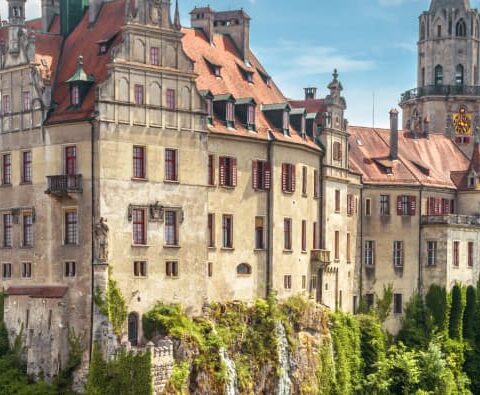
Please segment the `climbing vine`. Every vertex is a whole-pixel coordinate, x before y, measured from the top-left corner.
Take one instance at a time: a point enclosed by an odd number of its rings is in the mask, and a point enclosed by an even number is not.
[[[101,291],[97,288],[94,294],[94,301],[98,308],[100,313],[108,317],[112,325],[114,333],[119,337],[122,335],[124,326],[128,313],[126,302],[120,290],[116,281],[109,275],[108,285],[107,289],[106,296],[102,295]]]

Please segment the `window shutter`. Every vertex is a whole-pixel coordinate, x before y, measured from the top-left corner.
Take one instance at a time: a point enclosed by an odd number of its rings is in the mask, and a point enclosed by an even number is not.
[[[372,264],[374,267],[375,263],[376,257],[375,241],[372,241]]]
[[[410,196],[409,199],[409,215],[414,216],[416,215],[416,197],[414,196]]]
[[[237,186],[237,160],[236,158],[232,158],[231,161],[232,161],[231,172],[232,172],[231,176],[232,182],[232,186],[235,187]]]
[[[221,186],[224,186],[225,184],[225,159],[224,157],[220,157],[219,162],[219,182]]]
[[[443,199],[443,213],[441,214],[445,215],[450,214],[450,200],[446,199]]]
[[[288,165],[286,164],[282,164],[282,191],[285,192],[287,191],[287,177]]]
[[[258,188],[258,163],[257,161],[253,161],[252,164],[252,188],[255,190],[259,189]]]
[[[455,214],[455,200],[451,200],[450,203],[450,214]]]
[[[434,211],[433,202],[434,204],[434,198],[428,198],[428,215],[433,215]]]
[[[296,188],[296,167],[295,165],[291,165],[290,169],[291,171],[291,192],[295,192]]]
[[[265,176],[264,184],[265,190],[269,191],[271,188],[271,172],[272,174],[271,166],[270,162],[266,162],[264,165],[264,178]]]
[[[403,215],[402,204],[402,196],[398,196],[397,199],[397,215],[401,216]]]
[[[436,202],[436,207],[435,214],[440,216],[442,208],[441,210],[442,201],[441,199],[437,199]]]

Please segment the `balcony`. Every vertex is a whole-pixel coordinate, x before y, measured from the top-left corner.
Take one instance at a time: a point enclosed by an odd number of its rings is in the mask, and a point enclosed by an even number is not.
[[[82,193],[82,175],[58,175],[54,176],[47,176],[48,189],[44,193],[49,194],[59,197],[67,196],[72,193]]]
[[[453,225],[468,226],[480,227],[480,216],[476,216],[458,215],[453,214],[449,215],[429,216],[422,216],[421,222],[423,226],[434,225],[445,225],[449,226]]]
[[[430,85],[409,90],[402,94],[401,97],[400,104],[404,103],[408,101],[416,99],[427,96],[449,96],[453,95],[476,96],[480,96],[480,86],[454,85]]]
[[[330,265],[331,261],[331,252],[328,250],[323,250],[320,249],[316,250],[312,250],[311,253],[311,261],[317,271],[319,269],[324,269],[328,267]]]

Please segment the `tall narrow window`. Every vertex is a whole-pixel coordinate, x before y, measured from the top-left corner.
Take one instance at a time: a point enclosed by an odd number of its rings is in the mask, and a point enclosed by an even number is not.
[[[65,212],[65,245],[74,245],[78,244],[78,214],[76,210],[70,210]]]
[[[282,191],[284,192],[291,193],[295,192],[296,186],[296,169],[295,165],[291,164],[283,163],[282,166]]]
[[[32,264],[28,262],[23,262],[22,265],[21,277],[25,279],[28,279],[32,277]]]
[[[33,247],[33,217],[31,213],[27,214],[23,214],[23,247]]]
[[[222,220],[222,230],[223,248],[233,248],[233,216],[229,215],[223,215]]]
[[[437,25],[437,36],[439,39],[442,35],[442,27],[441,25]]]
[[[346,249],[347,263],[350,263],[351,261],[351,234],[349,233],[347,233],[347,247]]]
[[[11,158],[11,154],[7,153],[9,154],[4,154],[2,157],[2,184],[5,185],[11,185],[12,181],[12,168],[11,170],[12,165]]]
[[[236,158],[228,157],[219,157],[219,170],[220,186],[229,187],[237,187],[237,162]]]
[[[145,147],[138,146],[134,146],[133,149],[133,178],[142,179],[146,178],[145,165]]]
[[[401,314],[403,313],[402,294],[394,294],[394,308],[393,310],[394,314]]]
[[[215,156],[213,155],[208,155],[208,185],[210,186],[214,186],[215,184]]]
[[[269,162],[263,161],[252,161],[252,188],[257,191],[265,191],[270,190],[271,184],[271,166]]]
[[[456,36],[459,37],[465,37],[466,35],[466,30],[467,30],[465,21],[462,19],[456,23]]]
[[[30,111],[31,109],[31,95],[30,91],[25,91],[22,93],[23,107],[23,111]]]
[[[302,220],[302,225],[301,238],[301,242],[302,252],[305,252],[307,249],[307,222],[306,220]]]
[[[370,240],[366,240],[368,241],[365,241],[365,265],[368,266],[374,266],[375,264],[375,242]]]
[[[72,86],[70,91],[71,95],[71,105],[74,106],[80,106],[80,89],[78,85],[73,85],[75,86]]]
[[[175,90],[173,89],[167,89],[166,94],[166,103],[167,109],[171,110],[175,110],[176,108],[176,97]]]
[[[315,222],[313,224],[313,242],[312,249],[316,250],[317,248],[318,250],[318,224],[319,223]]]
[[[131,313],[128,315],[127,322],[127,337],[129,342],[131,346],[135,346],[134,347],[138,345],[138,334],[139,318],[137,314],[135,313]]]
[[[178,266],[179,266],[177,261],[167,261],[166,264],[166,276],[171,278],[175,278],[178,277]]]
[[[30,151],[25,151],[23,152],[22,153],[22,183],[26,184],[32,182],[32,152]]]
[[[247,126],[251,128],[253,128],[255,124],[255,105],[251,104],[249,104],[247,110]]]
[[[177,212],[172,210],[170,211],[165,211],[165,245],[170,246],[178,246],[178,240],[177,217]]]
[[[340,258],[340,233],[339,231],[335,231],[334,236],[334,256],[336,261],[338,261]]]
[[[64,161],[65,165],[65,175],[75,175],[77,171],[77,151],[76,146],[67,146],[64,151],[65,159]]]
[[[352,194],[348,194],[347,197],[347,216],[353,216],[354,212],[354,208],[355,202],[354,196]]]
[[[380,195],[380,216],[390,216],[390,196],[388,195]]]
[[[3,247],[10,248],[11,248],[13,244],[12,239],[13,216],[13,215],[9,213],[3,215]]]
[[[8,95],[4,95],[3,98],[3,114],[6,115],[10,114],[11,112],[11,105],[10,96]]]
[[[464,66],[460,64],[458,66],[457,64],[455,78],[456,84],[457,86],[461,86],[464,85]]]
[[[435,75],[434,84],[438,86],[443,84],[443,68],[441,65],[437,65],[435,68],[434,77]]]
[[[226,103],[226,121],[227,127],[233,127],[234,125],[234,103],[230,101]]]
[[[306,166],[303,166],[302,171],[302,193],[304,196],[307,195],[307,186],[308,188],[307,181],[307,177],[308,171]]]
[[[437,242],[435,241],[428,241],[427,246],[427,265],[430,266],[434,266],[436,265],[437,253]]]
[[[213,125],[213,100],[211,97],[207,97],[206,99],[205,97],[205,110],[207,114],[207,121],[209,125]]]
[[[70,261],[68,261],[64,263],[64,277],[68,277],[71,278],[76,276],[76,262]]]
[[[146,236],[145,209],[133,209],[132,213],[133,229],[133,243],[136,245],[145,245],[147,241]]]
[[[138,84],[134,86],[135,105],[143,105],[144,103],[144,86],[142,85],[138,85]]]
[[[174,149],[166,149],[165,152],[165,179],[168,181],[178,181],[177,166],[177,157],[178,151]]]
[[[314,170],[314,176],[313,174],[314,180],[314,198],[317,199],[319,198],[320,194],[319,187],[319,183],[318,170]]]
[[[460,242],[458,241],[454,241],[453,244],[453,265],[457,267],[460,265]]]
[[[215,215],[209,212],[208,217],[208,226],[207,224],[208,230],[208,247],[210,248],[214,248],[215,246]]]
[[[150,50],[150,61],[152,65],[158,66],[159,64],[159,48],[157,47],[151,47]]]
[[[341,191],[339,190],[335,190],[335,211],[336,213],[340,213],[341,209]]]
[[[473,242],[469,242],[468,245],[468,267],[473,267],[474,263],[474,244]]]
[[[265,247],[265,236],[264,221],[264,217],[255,217],[255,249],[259,250],[263,250]]]
[[[404,245],[403,241],[394,241],[393,250],[393,261],[394,267],[403,267],[404,261]]]
[[[10,279],[12,276],[12,267],[11,263],[4,263],[2,266],[2,275],[3,279]]]
[[[289,218],[285,218],[284,221],[284,249],[289,251],[292,250],[292,220]]]
[[[293,289],[292,288],[292,276],[290,275],[285,275],[284,278],[284,289],[289,290]]]
[[[425,86],[425,68],[422,68],[421,71],[421,86]]]

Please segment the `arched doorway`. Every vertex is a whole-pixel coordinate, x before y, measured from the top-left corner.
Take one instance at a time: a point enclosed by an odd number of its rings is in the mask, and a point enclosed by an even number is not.
[[[128,340],[132,346],[137,346],[138,344],[138,325],[139,321],[137,313],[130,313],[128,316]]]

